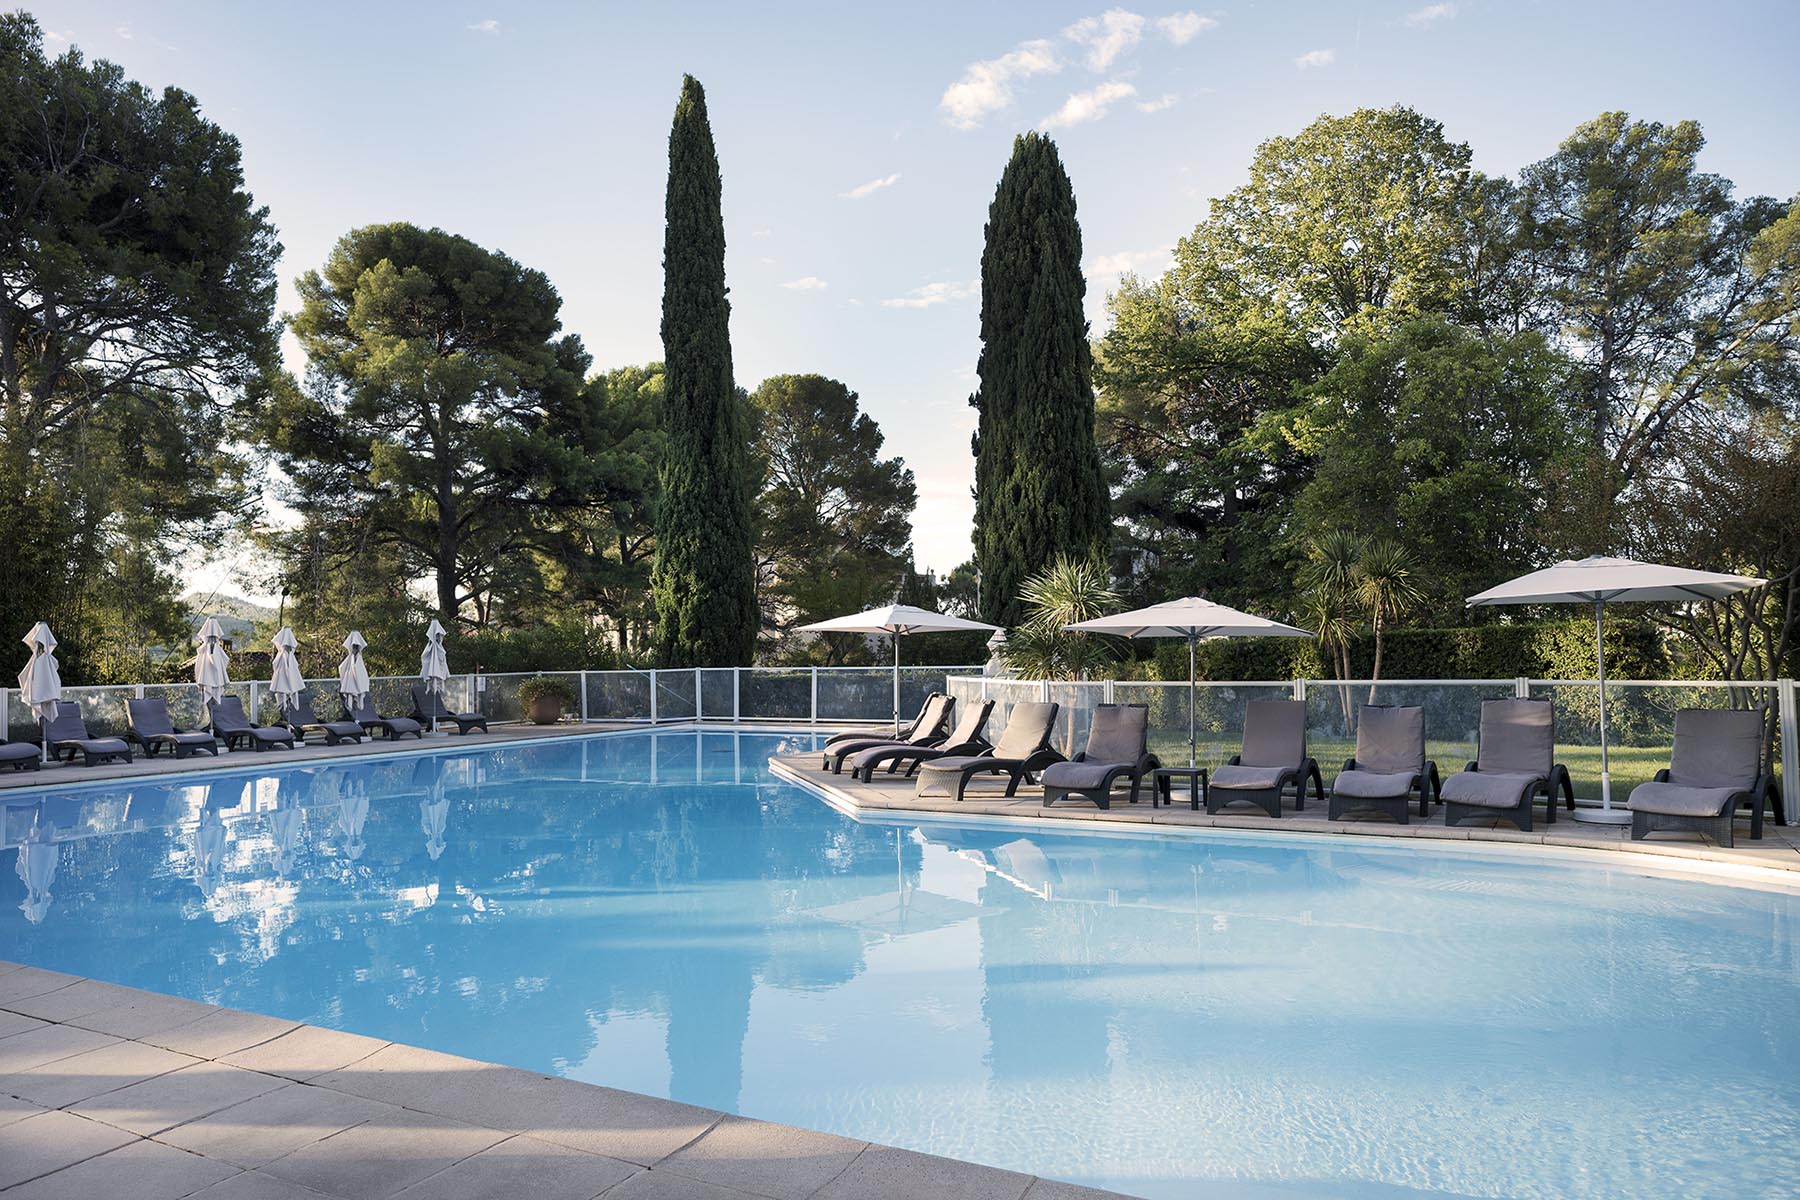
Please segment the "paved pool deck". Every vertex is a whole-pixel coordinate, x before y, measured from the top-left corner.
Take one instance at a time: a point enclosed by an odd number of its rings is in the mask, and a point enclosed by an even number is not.
[[[1765,820],[1762,840],[1750,840],[1748,817],[1738,821],[1733,848],[1719,847],[1698,834],[1662,832],[1634,842],[1626,828],[1575,822],[1563,808],[1553,824],[1543,824],[1541,804],[1534,812],[1534,830],[1525,833],[1507,825],[1468,822],[1446,828],[1440,806],[1426,819],[1414,812],[1405,826],[1377,814],[1327,821],[1324,801],[1313,798],[1304,811],[1296,809],[1293,795],[1285,796],[1280,819],[1242,808],[1213,815],[1191,809],[1186,781],[1177,781],[1172,805],[1152,805],[1147,787],[1135,806],[1121,787],[1104,812],[1088,801],[1070,798],[1046,809],[1041,788],[1021,784],[1016,797],[1004,797],[1004,777],[975,780],[960,803],[949,797],[916,797],[916,780],[880,772],[868,784],[822,770],[817,752],[770,758],[773,774],[810,790],[851,815],[912,814],[928,820],[950,816],[1026,819],[1074,829],[1099,823],[1173,829],[1201,828],[1519,845],[1634,855],[1636,863],[1789,887],[1800,887],[1800,825],[1778,826],[1771,817]]]
[[[948,1200],[1104,1200],[1110,1193],[778,1124],[0,961],[0,1195],[9,1200],[181,1200],[374,1200],[483,1200],[492,1196],[534,1200],[873,1200],[920,1197]]]

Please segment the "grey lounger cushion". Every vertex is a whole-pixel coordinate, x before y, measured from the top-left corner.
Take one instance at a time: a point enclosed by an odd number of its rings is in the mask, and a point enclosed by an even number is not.
[[[1482,770],[1475,772],[1459,772],[1444,782],[1440,796],[1446,802],[1495,809],[1514,809],[1521,804],[1534,786],[1545,781],[1545,774],[1509,773]]]
[[[1372,799],[1384,799],[1408,795],[1418,777],[1418,771],[1383,772],[1359,769],[1340,773],[1333,782],[1333,790],[1342,796]]]
[[[1209,786],[1213,789],[1238,790],[1266,790],[1274,787],[1284,774],[1290,773],[1293,769],[1293,763],[1286,766],[1221,765],[1211,772]]]
[[[1074,790],[1099,787],[1104,781],[1109,772],[1133,765],[1125,762],[1084,762],[1058,762],[1047,767],[1039,778],[1046,788],[1064,788]]]
[[[1684,709],[1677,713],[1674,743],[1667,781],[1643,783],[1632,791],[1628,803],[1631,808],[1662,815],[1712,817],[1724,811],[1734,795],[1754,789],[1760,777],[1764,719],[1762,710],[1714,710]]]
[[[1701,788],[1670,783],[1650,782],[1637,786],[1630,795],[1628,804],[1631,809],[1666,815],[1704,817],[1713,817],[1721,813],[1734,796],[1740,795],[1745,789],[1729,787]]]
[[[41,754],[39,748],[28,743],[10,742],[0,743],[0,761],[12,762],[39,758]]]

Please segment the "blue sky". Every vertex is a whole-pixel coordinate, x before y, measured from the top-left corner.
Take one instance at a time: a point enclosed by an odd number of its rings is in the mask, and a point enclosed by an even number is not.
[[[1241,183],[1256,143],[1330,112],[1405,102],[1442,121],[1487,172],[1508,174],[1549,153],[1578,122],[1615,107],[1649,119],[1700,119],[1709,138],[1704,164],[1750,194],[1800,192],[1800,90],[1791,56],[1800,39],[1800,6],[1790,2],[1683,3],[1486,0],[1178,5],[915,3],[618,4],[484,3],[114,3],[28,4],[59,47],[72,42],[152,85],[181,85],[244,144],[249,184],[282,233],[282,310],[293,307],[292,280],[354,225],[401,219],[453,230],[547,272],[564,298],[564,319],[604,367],[657,359],[663,186],[668,122],[683,71],[705,83],[722,164],[737,380],[747,387],[774,373],[818,371],[850,384],[919,477],[918,564],[947,570],[969,554],[973,366],[978,352],[978,272],[984,214],[1016,131],[1047,127],[1059,142],[1079,199],[1096,332],[1102,327],[1104,294],[1124,268],[1155,272],[1216,196]],[[223,563],[207,579],[244,593],[240,560]]]

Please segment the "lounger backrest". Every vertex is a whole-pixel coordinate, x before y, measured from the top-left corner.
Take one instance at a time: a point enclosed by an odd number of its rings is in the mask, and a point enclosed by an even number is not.
[[[983,700],[966,706],[958,723],[947,739],[950,745],[965,745],[981,737],[987,721],[993,707],[993,701]]]
[[[1097,763],[1135,763],[1144,756],[1147,746],[1148,708],[1141,704],[1104,704],[1096,707],[1093,714],[1085,750],[1086,760]]]
[[[933,694],[929,699],[918,723],[906,740],[911,743],[919,743],[934,740],[942,734],[943,728],[952,710],[953,702],[949,696],[941,694]]]
[[[1295,700],[1252,700],[1246,706],[1243,741],[1240,762],[1247,766],[1272,767],[1294,767],[1305,759],[1306,716],[1304,702]]]
[[[226,730],[236,730],[252,728],[238,696],[228,694],[215,701],[208,703],[212,713],[212,723],[215,729]]]
[[[1477,762],[1478,770],[1485,772],[1546,776],[1551,772],[1554,756],[1553,704],[1547,700],[1508,698],[1484,701],[1481,708]]]
[[[127,700],[128,721],[132,729],[141,735],[173,734],[174,728],[165,701],[159,697]]]
[[[1681,709],[1676,715],[1669,782],[1682,786],[1710,788],[1727,787],[1749,789],[1760,776],[1766,716],[1766,708],[1742,710]]]
[[[450,710],[443,703],[437,692],[428,687],[414,687],[411,691],[416,711],[428,719],[434,718],[444,718],[450,716]]]
[[[926,718],[935,700],[944,694],[935,691],[928,694],[915,717],[913,722],[906,726],[901,735],[904,738],[909,738],[920,729],[922,723]]]
[[[1049,745],[1060,706],[1054,702],[1029,702],[1017,704],[1012,707],[1007,726],[992,751],[992,757],[1011,760],[1024,760]]]
[[[82,718],[79,704],[72,702],[56,702],[53,716],[46,724],[45,735],[51,742],[88,740],[90,735]]]
[[[1424,711],[1422,707],[1366,705],[1359,710],[1355,760],[1359,769],[1383,773],[1422,772],[1425,759]]]
[[[383,719],[370,701],[364,701],[360,705],[352,707],[347,701],[344,706],[349,718],[360,723],[365,722],[378,722]]]

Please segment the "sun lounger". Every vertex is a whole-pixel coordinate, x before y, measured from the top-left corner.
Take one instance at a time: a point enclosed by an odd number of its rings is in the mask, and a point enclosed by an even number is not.
[[[858,752],[850,758],[853,778],[859,778],[866,782],[872,781],[876,768],[885,764],[889,774],[895,773],[903,763],[907,765],[906,776],[910,778],[922,762],[954,755],[975,755],[986,752],[991,746],[984,736],[985,726],[994,705],[993,701],[984,700],[975,702],[966,707],[955,729],[935,746],[900,744],[876,746]]]
[[[1358,712],[1355,756],[1347,761],[1331,786],[1327,815],[1332,821],[1357,811],[1384,811],[1400,824],[1409,823],[1410,799],[1416,789],[1420,817],[1430,816],[1431,789],[1440,786],[1436,764],[1427,759],[1423,707],[1364,705]]]
[[[847,738],[841,735],[828,742],[825,748],[821,769],[840,774],[844,761],[858,752],[876,747],[913,745],[936,746],[941,744],[945,735],[944,730],[954,710],[954,701],[946,695],[934,694],[927,702],[911,732],[903,738],[863,735]]]
[[[1130,781],[1130,803],[1137,804],[1144,776],[1160,764],[1147,750],[1148,707],[1142,704],[1102,704],[1095,708],[1085,749],[1072,760],[1050,765],[1042,773],[1045,808],[1072,794],[1089,799],[1101,810],[1109,809],[1112,790],[1121,778]]]
[[[1059,706],[1052,702],[1019,703],[1012,708],[1006,728],[989,753],[976,755],[950,755],[920,764],[915,791],[917,797],[927,796],[933,787],[941,787],[958,801],[962,801],[968,783],[977,775],[1006,775],[1008,779],[1005,795],[1014,796],[1021,781],[1035,782],[1035,775],[1054,763],[1064,761],[1064,756],[1050,745]]]
[[[345,741],[360,743],[366,735],[362,726],[355,721],[347,720],[325,721],[317,715],[309,696],[302,692],[294,703],[286,706],[283,711],[283,722],[296,736],[303,737],[310,731],[316,730],[324,735],[327,745],[335,745]]]
[[[1211,773],[1207,784],[1205,807],[1208,813],[1216,813],[1232,802],[1247,802],[1259,806],[1272,817],[1281,816],[1281,799],[1287,785],[1296,787],[1296,810],[1304,810],[1309,778],[1317,794],[1323,795],[1323,784],[1316,761],[1307,756],[1305,702],[1296,700],[1253,700],[1246,704],[1242,750]]]
[[[37,770],[41,765],[42,754],[38,746],[28,743],[6,741],[0,738],[0,768],[9,768],[16,771]]]
[[[1773,805],[1778,823],[1787,823],[1776,781],[1763,767],[1766,709],[1740,710],[1683,709],[1677,712],[1670,766],[1631,792],[1628,803],[1632,813],[1632,839],[1641,840],[1653,831],[1672,829],[1695,831],[1708,835],[1720,846],[1734,845],[1734,826],[1739,806],[1750,804],[1751,839],[1761,839],[1765,809]]]
[[[923,701],[919,712],[911,724],[892,735],[881,739],[896,742],[904,742],[920,729],[921,724],[933,713],[934,702],[944,699],[944,693],[932,692]],[[852,740],[866,740],[876,735],[865,729],[840,732],[829,737],[824,745],[826,750],[841,742]],[[942,720],[941,713],[938,718],[940,724]]]
[[[359,724],[369,735],[379,728],[390,741],[408,735],[423,739],[423,728],[417,721],[404,717],[385,717],[379,714],[372,704],[366,701],[359,707],[353,709],[347,702],[344,707],[345,717]]]
[[[52,758],[73,763],[77,754],[81,755],[85,765],[91,766],[110,761],[132,762],[133,753],[129,744],[122,739],[114,737],[95,738],[90,735],[81,716],[80,706],[72,702],[55,702],[55,717],[47,722],[44,735]]]
[[[209,702],[213,731],[224,740],[228,750],[247,745],[259,752],[281,748],[292,748],[295,734],[284,726],[256,726],[248,718],[239,697],[227,694],[217,701]]]
[[[1554,715],[1552,701],[1511,698],[1483,701],[1480,716],[1477,759],[1468,763],[1465,769],[1444,780],[1438,794],[1444,805],[1446,826],[1474,816],[1510,820],[1523,832],[1532,829],[1532,802],[1541,794],[1546,802],[1546,823],[1554,823],[1557,788],[1564,790],[1570,810],[1574,808],[1573,788],[1566,768],[1554,762]]]
[[[425,687],[413,687],[411,693],[415,710],[409,715],[412,720],[425,724],[433,721],[455,723],[459,734],[465,735],[473,728],[478,728],[484,733],[488,732],[487,718],[480,713],[472,712],[458,713],[450,710],[436,691]]]
[[[159,750],[167,748],[178,759],[187,757],[198,751],[215,756],[218,752],[217,740],[210,731],[182,731],[175,728],[165,700],[157,698],[127,700],[128,739],[142,746],[147,757],[155,757]]]

